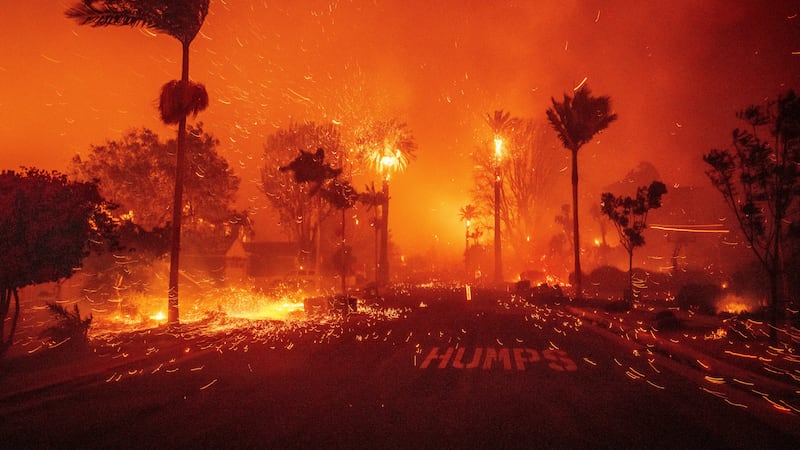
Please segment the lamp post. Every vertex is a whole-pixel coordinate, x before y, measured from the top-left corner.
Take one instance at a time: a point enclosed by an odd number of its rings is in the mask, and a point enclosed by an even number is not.
[[[503,142],[501,137],[496,135],[494,139],[495,148],[494,169],[494,257],[495,261],[494,280],[498,284],[503,281],[502,270],[501,241],[500,216],[500,192],[501,182],[500,165],[502,158],[502,148]]]

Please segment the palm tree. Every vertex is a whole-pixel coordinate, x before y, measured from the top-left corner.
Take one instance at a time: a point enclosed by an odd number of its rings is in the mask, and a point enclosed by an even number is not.
[[[469,247],[470,227],[474,220],[478,217],[477,210],[475,206],[471,204],[467,204],[459,209],[459,217],[461,221],[465,222],[465,254]]]
[[[382,179],[382,192],[384,201],[381,207],[381,220],[382,232],[381,237],[379,270],[381,283],[385,284],[389,282],[388,248],[389,200],[389,178],[395,173],[402,172],[407,166],[410,160],[414,158],[417,146],[412,133],[407,124],[393,118],[389,120],[378,120],[365,127],[356,141],[360,158],[372,167]]]
[[[512,119],[509,112],[505,112],[501,110],[496,110],[493,115],[487,113],[486,120],[494,134],[495,151],[494,166],[494,255],[495,259],[494,280],[497,284],[502,281],[501,233],[500,207],[501,191],[500,165],[502,157],[502,151],[503,137],[507,131],[513,130],[518,122],[516,118]]]
[[[608,127],[610,123],[617,119],[617,115],[610,113],[610,100],[609,96],[594,97],[586,84],[577,90],[572,98],[565,94],[562,102],[558,102],[551,97],[553,107],[546,111],[548,119],[565,148],[571,152],[572,158],[572,179],[574,262],[576,296],[580,297],[582,293],[582,280],[580,262],[579,228],[578,221],[578,166],[577,157],[579,149],[585,144],[591,140],[594,135]]]
[[[372,224],[375,234],[375,244],[374,248],[375,258],[375,294],[377,297],[380,283],[379,264],[380,251],[379,239],[382,228],[381,223],[381,218],[378,217],[378,212],[379,206],[383,205],[385,201],[384,195],[382,191],[376,189],[373,181],[359,194],[359,201],[367,207],[367,211],[373,210],[373,220]]]
[[[469,240],[471,236],[470,232],[470,228],[474,221],[478,216],[477,208],[472,204],[467,204],[459,209],[459,217],[461,221],[465,222],[465,242],[464,261],[467,278],[469,280]],[[477,225],[476,227],[476,233],[477,231]]]
[[[94,27],[117,26],[141,26],[175,37],[182,45],[182,65],[180,81],[170,81],[162,89],[159,108],[164,122],[170,124],[178,123],[176,158],[177,160],[173,204],[173,216],[171,232],[171,252],[168,303],[168,324],[175,324],[179,323],[178,294],[178,278],[181,222],[183,210],[182,203],[186,131],[186,118],[189,113],[196,114],[208,106],[208,96],[202,84],[189,82],[189,47],[202,26],[209,9],[209,0],[83,0],[66,10],[66,16],[75,20],[82,25],[90,25]]]
[[[502,110],[497,110],[492,114],[486,114],[486,121],[494,133],[496,137],[502,136],[508,131],[512,129],[518,123],[518,119],[510,117],[510,112],[505,112]]]

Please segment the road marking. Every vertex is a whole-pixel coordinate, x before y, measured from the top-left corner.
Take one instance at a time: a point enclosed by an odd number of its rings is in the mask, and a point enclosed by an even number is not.
[[[498,349],[494,347],[477,347],[470,349],[463,347],[448,347],[444,349],[433,347],[419,366],[420,369],[427,369],[432,366],[442,370],[448,367],[456,369],[475,369],[488,370],[501,368],[506,371],[524,371],[529,367],[541,362],[546,364],[552,370],[569,372],[577,370],[577,365],[564,350],[550,348],[542,351],[525,347],[515,347],[511,348],[505,347]]]

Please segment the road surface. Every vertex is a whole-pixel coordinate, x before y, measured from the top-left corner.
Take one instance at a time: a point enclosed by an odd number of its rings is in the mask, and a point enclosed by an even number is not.
[[[501,294],[482,293],[468,303],[460,290],[409,292],[402,303],[382,305],[386,310],[351,316],[348,320],[312,321],[296,325],[217,323],[213,329],[196,327],[168,333],[153,330],[111,339],[90,355],[77,355],[50,370],[4,366],[0,381],[0,448],[766,448],[799,448],[800,422],[797,415],[779,411],[757,397],[726,382],[711,379],[692,369],[581,321],[558,304],[526,306],[506,303]]]

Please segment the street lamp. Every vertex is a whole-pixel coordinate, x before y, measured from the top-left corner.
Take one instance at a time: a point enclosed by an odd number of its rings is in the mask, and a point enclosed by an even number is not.
[[[494,279],[495,283],[501,283],[503,279],[502,274],[501,239],[500,220],[500,192],[501,182],[500,165],[502,158],[502,148],[503,142],[500,136],[496,135],[494,139],[495,148],[494,163],[494,252],[495,262]]]

